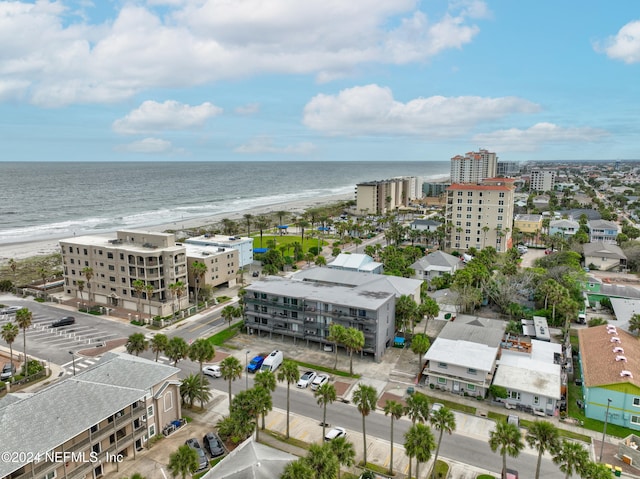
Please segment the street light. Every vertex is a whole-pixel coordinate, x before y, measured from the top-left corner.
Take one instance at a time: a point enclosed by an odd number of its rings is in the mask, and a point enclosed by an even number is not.
[[[69,353],[72,357],[73,372],[73,376],[77,375],[76,374],[75,361],[75,356],[73,352],[74,351],[69,351]]]
[[[251,351],[249,350],[248,349],[245,353],[245,389],[248,389],[248,356]]]
[[[602,441],[601,445],[599,462],[602,462],[604,444],[605,440],[607,425],[609,413],[609,408],[612,401],[612,399],[608,398],[607,401],[607,407],[606,411],[604,424]]]

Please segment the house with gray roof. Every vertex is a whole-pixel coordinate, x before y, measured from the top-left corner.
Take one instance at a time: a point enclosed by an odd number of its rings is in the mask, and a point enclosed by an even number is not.
[[[440,250],[437,250],[419,259],[410,266],[415,272],[415,278],[421,280],[429,282],[435,277],[439,277],[446,273],[453,275],[458,269],[464,266],[462,262],[459,258]]]
[[[410,229],[413,230],[432,232],[436,232],[438,228],[443,223],[430,219],[416,219],[410,223]]]
[[[590,232],[590,242],[602,242],[615,244],[619,231],[618,223],[611,221],[603,220],[589,220],[588,225]]]
[[[383,264],[375,261],[371,256],[364,254],[357,254],[340,253],[331,263],[327,264],[327,268],[335,270],[339,270],[359,272],[365,272],[375,274],[383,274]]]
[[[150,438],[161,433],[165,425],[181,418],[178,369],[124,353],[108,353],[93,367],[29,395],[9,394],[0,401],[0,441],[3,451],[22,453],[13,461],[0,461],[0,478],[22,479],[43,478],[66,478],[99,477],[117,470],[117,463],[107,459],[119,455],[126,461],[135,460],[137,452],[144,447]]]
[[[583,245],[583,250],[585,258],[585,266],[590,267],[594,267],[599,270],[608,271],[623,271],[626,267],[627,257],[619,246],[601,241],[597,242],[587,243]]]
[[[571,237],[577,233],[581,225],[576,221],[568,219],[560,219],[558,220],[551,220],[549,223],[549,235],[552,236],[559,234],[564,238]]]

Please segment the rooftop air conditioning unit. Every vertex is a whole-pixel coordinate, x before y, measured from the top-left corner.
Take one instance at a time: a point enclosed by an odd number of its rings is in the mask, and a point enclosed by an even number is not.
[[[615,336],[610,339],[610,342],[617,343],[621,343],[621,341],[619,337]]]
[[[608,328],[607,330],[608,334],[617,334],[617,331],[615,327],[613,328]]]
[[[622,361],[626,362],[627,360],[627,358],[625,356],[619,355],[617,356],[616,357],[616,361]]]
[[[622,372],[621,370],[620,376],[623,377],[633,378],[633,376],[631,372],[627,370],[623,370]]]
[[[624,353],[624,349],[622,347],[616,346],[618,347],[614,347],[613,350],[614,353],[618,353],[622,354]]]

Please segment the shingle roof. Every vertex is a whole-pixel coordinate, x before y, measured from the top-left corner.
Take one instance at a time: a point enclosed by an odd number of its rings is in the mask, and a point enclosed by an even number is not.
[[[627,257],[619,246],[613,244],[609,244],[602,242],[595,242],[591,243],[585,243],[583,246],[584,256],[596,256],[608,258],[627,259]]]
[[[618,224],[612,221],[604,220],[600,219],[598,220],[591,220],[588,222],[589,228],[608,229],[618,230]]]
[[[441,331],[437,338],[456,340],[460,340],[487,345],[491,347],[498,347],[503,339],[504,333],[503,329],[495,328],[490,325],[484,326],[479,322],[475,324],[467,323],[465,324],[457,322],[448,322]]]
[[[619,328],[614,333],[608,334],[608,325],[594,327],[582,329],[578,331],[583,378],[584,383],[586,387],[594,387],[618,384],[630,383],[640,388],[640,343],[637,337]],[[632,377],[626,377],[621,374],[622,370],[631,372]],[[624,352],[613,352],[616,347],[622,348]],[[619,356],[624,356],[626,361],[615,359]],[[615,342],[614,337],[619,338],[619,342]]]
[[[410,267],[414,269],[421,268],[426,271],[429,266],[437,266],[449,268],[459,265],[461,259],[454,256],[439,250],[437,250],[419,259]]]

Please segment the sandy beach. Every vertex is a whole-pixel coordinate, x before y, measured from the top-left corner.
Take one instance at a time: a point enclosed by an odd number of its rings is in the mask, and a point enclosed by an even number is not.
[[[352,194],[311,198],[298,201],[267,205],[237,212],[232,214],[215,215],[177,222],[167,223],[141,228],[147,230],[155,231],[180,230],[216,224],[224,218],[235,220],[243,219],[243,215],[248,213],[256,216],[264,214],[272,214],[278,211],[286,211],[294,215],[298,215],[308,209],[340,201],[345,201],[353,199]],[[10,259],[19,260],[31,257],[51,254],[59,251],[59,240],[65,238],[53,238],[45,240],[31,241],[27,238],[23,242],[0,245],[0,265],[8,263]],[[105,236],[102,232],[99,236]],[[243,228],[240,231],[242,235]]]

